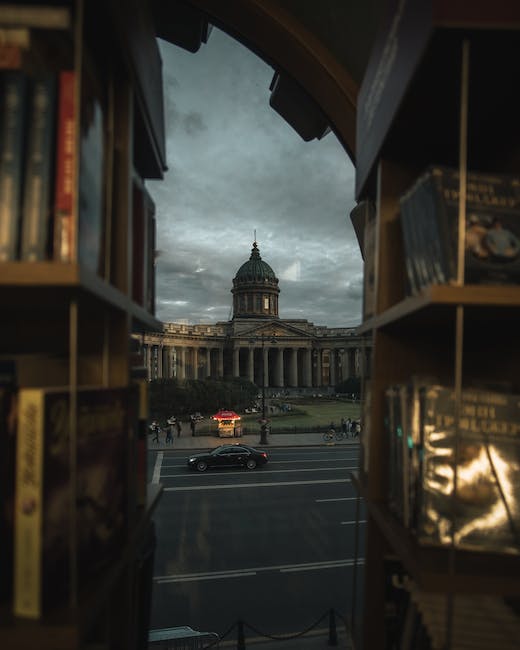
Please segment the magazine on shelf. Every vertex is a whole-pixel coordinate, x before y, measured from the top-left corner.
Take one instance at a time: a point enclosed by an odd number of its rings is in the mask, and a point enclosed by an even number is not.
[[[72,585],[77,584],[80,590],[116,557],[125,539],[128,514],[127,464],[128,420],[128,390],[124,388],[84,388],[78,390],[76,405],[77,412],[75,436],[71,435],[70,420],[71,394],[68,388],[21,388],[18,393],[14,536],[14,615],[37,619],[56,606],[67,603],[75,594],[71,593]],[[74,577],[70,567],[76,567]]]
[[[423,388],[422,447],[421,500],[418,516],[418,539],[424,543],[450,545],[453,541],[456,547],[492,552],[520,553],[520,395],[472,389],[463,389],[456,432],[455,392],[452,388],[436,385]]]
[[[520,177],[504,174],[469,172],[467,177],[464,234],[464,281],[468,284],[499,284],[520,282]],[[429,168],[401,199],[401,212],[407,268],[412,265],[419,290],[431,283],[457,282],[459,222],[459,172],[455,169],[438,166]],[[413,279],[407,271],[413,291]]]

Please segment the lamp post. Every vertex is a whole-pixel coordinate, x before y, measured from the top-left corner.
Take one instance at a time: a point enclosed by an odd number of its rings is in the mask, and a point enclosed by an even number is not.
[[[261,384],[262,414],[260,432],[260,439],[259,444],[264,445],[268,444],[267,437],[266,399],[265,394],[266,389],[265,372],[265,362],[264,351],[266,338],[268,338],[271,343],[276,343],[275,339],[271,337],[266,337],[263,333],[258,337],[261,341]],[[249,342],[254,343],[256,339],[253,339]]]

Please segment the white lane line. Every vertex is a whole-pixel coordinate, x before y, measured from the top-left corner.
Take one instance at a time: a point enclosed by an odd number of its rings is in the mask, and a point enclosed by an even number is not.
[[[333,498],[315,499],[315,502],[318,503],[332,502],[341,501],[345,501],[356,500],[359,498],[357,497],[343,497],[341,498]]]
[[[357,522],[355,520],[353,521],[343,521],[339,523],[342,525],[353,525],[357,523],[361,523],[366,523],[367,520],[360,520]]]
[[[209,490],[224,489],[234,489],[260,487],[275,487],[301,485],[319,484],[336,483],[350,483],[351,479],[327,479],[323,480],[299,481],[290,481],[254,483],[243,484],[239,483],[216,485],[176,487],[168,487],[164,488],[164,492],[173,491]]]
[[[152,483],[156,483],[155,484],[159,483],[163,458],[163,453],[162,451],[157,453],[154,469],[152,479]]]
[[[200,580],[206,580],[252,576],[262,572],[275,571],[282,573],[312,570],[317,570],[341,567],[346,566],[353,566],[356,562],[354,558],[345,558],[347,559],[306,563],[252,567],[241,569],[233,569],[226,571],[221,571],[161,576],[156,576],[152,579],[158,584],[163,584],[175,582],[184,582]],[[364,558],[358,558],[357,563],[364,564]]]
[[[353,467],[339,466],[341,467],[325,468],[308,468],[298,469],[276,470],[270,470],[260,469],[262,475],[267,474],[294,473],[328,471],[328,472],[338,470],[355,470],[359,468]],[[185,473],[179,474],[168,475],[166,474],[161,477],[164,478],[179,478],[177,477],[191,478],[197,474],[183,472]],[[225,476],[241,474],[239,475],[244,475],[244,470],[239,471],[226,471]],[[205,476],[216,476],[221,475],[220,473],[211,473]]]

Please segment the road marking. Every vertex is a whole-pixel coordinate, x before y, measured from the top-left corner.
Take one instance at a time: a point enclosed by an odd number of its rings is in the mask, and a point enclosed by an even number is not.
[[[361,520],[357,521],[353,520],[355,521],[343,521],[339,523],[342,525],[349,525],[362,523],[366,523],[367,520]]]
[[[163,453],[162,451],[157,453],[152,479],[152,483],[156,484],[160,482],[160,477],[163,458]]]
[[[353,467],[339,466],[341,467],[325,468],[308,468],[298,469],[276,470],[268,470],[262,469],[260,470],[262,474],[287,473],[292,473],[328,471],[343,470],[355,470],[359,468]],[[177,478],[181,477],[188,478],[193,478],[194,474],[185,472],[181,474],[163,475],[162,478]],[[225,471],[226,476],[239,474],[244,476],[244,470],[239,471]],[[214,474],[206,474],[206,476],[218,476],[218,473]]]
[[[317,503],[332,502],[339,501],[345,501],[356,500],[360,497],[343,497],[341,498],[333,498],[315,499],[316,504]]]
[[[300,485],[302,485],[336,483],[350,483],[351,479],[325,479],[323,480],[275,482],[265,483],[252,483],[244,484],[238,483],[218,485],[196,486],[174,487],[168,487],[164,488],[164,492],[173,491],[209,490],[224,489],[234,489],[260,487],[273,487]]]
[[[262,572],[275,571],[282,573],[294,572],[312,570],[318,570],[341,567],[354,566],[357,561],[353,558],[346,559],[316,562],[284,565],[277,565],[258,567],[252,567],[222,571],[162,576],[156,576],[152,579],[158,584],[164,584],[178,582],[188,582],[200,580],[211,580],[252,576]],[[357,564],[364,564],[364,558],[358,558]]]

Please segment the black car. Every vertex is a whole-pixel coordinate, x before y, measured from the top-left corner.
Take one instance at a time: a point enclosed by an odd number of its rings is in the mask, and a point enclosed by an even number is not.
[[[205,453],[194,454],[189,457],[187,461],[188,468],[202,472],[209,468],[215,467],[220,468],[235,466],[243,466],[251,470],[268,462],[268,454],[264,451],[258,450],[245,444],[230,444],[219,446]]]

